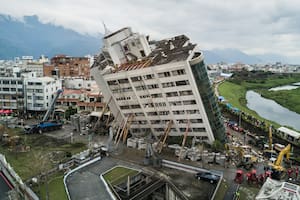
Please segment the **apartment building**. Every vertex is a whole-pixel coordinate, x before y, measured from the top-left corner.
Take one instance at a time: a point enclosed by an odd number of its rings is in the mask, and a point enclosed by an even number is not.
[[[51,64],[45,64],[43,69],[44,73],[44,76],[53,77],[53,76],[62,78],[79,77],[87,79],[91,78],[90,77],[90,58],[86,57],[72,57],[64,55],[58,55],[52,58],[51,59]]]
[[[29,72],[31,73],[24,74],[24,81],[25,99],[25,107],[27,111],[32,112],[46,111],[49,107],[53,98],[54,98],[55,94],[57,90],[62,88],[61,81],[50,77],[37,77],[36,73],[34,72]]]
[[[1,61],[0,64],[0,78],[1,76],[0,83],[0,108],[3,109],[7,109],[22,110],[24,105],[23,100],[24,95],[23,86],[23,79],[21,76],[19,67],[15,66],[13,62],[7,62]]]
[[[167,127],[168,123],[172,123],[171,130],[169,135],[174,136],[181,136],[187,132],[188,136],[194,136],[203,141],[211,143],[216,139],[224,141],[225,135],[225,130],[211,85],[209,80],[207,74],[203,53],[199,51],[196,44],[192,44],[185,35],[181,35],[171,38],[159,41],[148,42],[147,37],[132,32],[131,28],[124,28],[104,37],[104,46],[101,52],[96,59],[91,69],[91,72],[101,90],[104,97],[119,126],[127,120],[129,116],[133,116],[130,128],[132,134],[138,136],[142,136],[150,132],[156,135],[161,135]]]

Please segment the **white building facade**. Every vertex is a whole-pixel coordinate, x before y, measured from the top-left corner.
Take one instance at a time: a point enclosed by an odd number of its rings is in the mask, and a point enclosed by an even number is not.
[[[93,76],[100,88],[104,97],[105,102],[108,102],[109,107],[120,127],[130,116],[133,116],[130,128],[132,135],[144,135],[150,132],[156,135],[162,135],[167,127],[168,123],[172,122],[171,130],[169,135],[174,136],[180,136],[188,132],[188,136],[193,136],[197,137],[201,140],[211,143],[216,139],[223,140],[225,131],[207,74],[203,59],[202,53],[197,50],[196,45],[190,43],[188,38],[184,35],[160,41],[154,43],[155,48],[148,54],[149,45],[147,41],[146,50],[147,54],[140,54],[133,60],[128,61],[126,52],[118,56],[121,59],[114,65],[104,65],[109,62],[104,61],[103,56],[99,55],[91,70]],[[115,32],[115,34],[119,34],[125,29]],[[105,36],[103,40],[107,40],[109,36]],[[103,47],[110,52],[109,47]],[[114,56],[110,56],[114,62]],[[110,35],[114,37],[114,33]]]
[[[38,77],[37,78],[36,73],[32,72],[28,73],[24,79],[25,95],[26,103],[25,101],[25,106],[28,112],[29,111],[46,111],[49,107],[57,91],[57,90],[62,88],[61,81],[53,78],[47,77]]]

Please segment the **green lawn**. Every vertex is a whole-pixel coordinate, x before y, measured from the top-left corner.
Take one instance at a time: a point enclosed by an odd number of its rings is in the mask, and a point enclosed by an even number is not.
[[[279,104],[289,109],[290,110],[297,112],[299,115],[300,113],[300,105],[299,101],[300,97],[300,88],[296,88],[298,89],[290,90],[274,91],[264,90],[260,90],[260,94],[261,93],[263,97],[274,100],[275,101]]]
[[[64,185],[63,180],[64,175],[62,172],[58,172],[60,173],[57,173],[48,178],[48,189],[49,199],[52,200],[68,200]],[[38,191],[38,187],[35,187],[35,189],[41,200],[47,199],[46,196],[46,183],[45,183],[40,186],[40,191]]]
[[[77,143],[75,144],[67,144],[63,141],[59,141],[53,138],[48,137],[44,135],[20,135],[22,144],[25,144],[25,146],[30,146],[30,151],[24,152],[18,152],[9,150],[10,147],[8,145],[4,146],[0,145],[0,152],[5,155],[8,162],[23,180],[25,180],[34,176],[42,171],[48,170],[58,165],[59,162],[69,159],[66,156],[68,152],[74,154],[82,151],[86,149],[86,145]],[[13,128],[8,131],[13,132]]]
[[[253,116],[258,119],[263,120],[265,119],[261,117],[255,112],[256,111],[251,110],[247,107],[246,94],[247,90],[244,86],[240,85],[230,82],[226,81],[219,85],[219,92],[221,96],[224,96],[227,101],[235,107],[236,107],[245,112]]]
[[[114,185],[118,184],[122,182],[127,179],[128,176],[133,176],[139,173],[139,171],[123,167],[116,167],[111,170],[103,175],[104,179],[111,184]]]

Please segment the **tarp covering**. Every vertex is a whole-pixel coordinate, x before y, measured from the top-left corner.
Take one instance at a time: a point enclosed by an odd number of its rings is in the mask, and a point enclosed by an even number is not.
[[[282,182],[267,178],[266,182],[265,182],[255,199],[258,200],[265,200],[269,199],[276,200],[300,200],[300,188],[298,185],[287,182]]]

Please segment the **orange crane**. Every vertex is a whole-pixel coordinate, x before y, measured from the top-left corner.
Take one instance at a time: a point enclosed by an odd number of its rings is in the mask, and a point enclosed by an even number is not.
[[[157,144],[156,149],[158,153],[162,153],[161,152],[163,148],[163,144],[164,145],[169,134],[172,126],[173,122],[171,119],[168,123],[168,124],[164,132],[164,133],[159,140]]]
[[[190,121],[188,121],[185,133],[184,134],[184,135],[181,148],[179,154],[178,160],[179,162],[182,156],[183,150],[183,149],[185,145],[189,129],[190,123]]]

